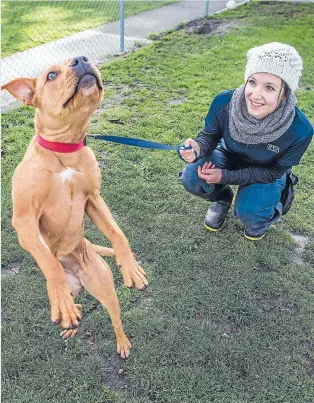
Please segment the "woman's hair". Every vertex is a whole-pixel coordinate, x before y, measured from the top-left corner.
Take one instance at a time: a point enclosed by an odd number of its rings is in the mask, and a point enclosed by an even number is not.
[[[282,82],[281,88],[278,95],[277,106],[278,107],[282,99],[283,100],[284,100],[288,98],[291,91],[290,87],[288,85],[285,81],[286,80],[281,79],[281,84]]]

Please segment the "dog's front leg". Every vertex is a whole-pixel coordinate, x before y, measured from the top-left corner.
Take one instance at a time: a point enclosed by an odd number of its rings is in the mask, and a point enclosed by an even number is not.
[[[47,287],[51,308],[51,319],[55,324],[59,324],[63,329],[76,328],[78,325],[78,320],[81,316],[81,305],[75,305],[62,265],[53,254],[44,240],[41,234],[35,217],[13,217],[13,225],[18,234],[20,245],[33,256],[44,275],[47,281]]]
[[[123,278],[124,284],[128,287],[132,287],[133,285],[138,289],[143,289],[148,283],[145,277],[145,272],[137,263],[131,250],[127,239],[115,221],[108,207],[100,195],[98,194],[91,197],[86,204],[85,211],[92,221],[103,234],[107,237],[115,251],[117,264],[120,268]]]

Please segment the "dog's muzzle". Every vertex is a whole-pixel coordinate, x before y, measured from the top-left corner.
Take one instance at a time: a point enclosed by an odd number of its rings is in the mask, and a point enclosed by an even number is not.
[[[91,87],[95,84],[97,84],[97,80],[95,76],[90,74],[85,74],[80,80],[77,86],[77,91],[81,88],[87,88]]]
[[[96,82],[99,88],[102,89],[102,83],[100,78],[94,68],[91,64],[86,56],[80,56],[71,60],[69,66],[76,74],[79,80],[77,88],[78,89],[82,87],[87,87],[92,85]]]

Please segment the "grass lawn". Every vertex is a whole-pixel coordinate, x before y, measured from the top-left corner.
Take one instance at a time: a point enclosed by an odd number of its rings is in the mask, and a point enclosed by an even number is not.
[[[309,403],[314,401],[314,330],[313,326],[314,296],[314,148],[312,143],[300,165],[294,169],[300,180],[293,209],[260,243],[252,243],[243,238],[241,225],[230,212],[226,227],[218,234],[207,233],[202,226],[208,203],[185,192],[178,180],[178,172],[185,164],[172,152],[145,150],[88,140],[102,167],[103,182],[102,193],[147,273],[151,286],[144,292],[125,289],[113,260],[108,259],[113,270],[125,328],[134,345],[129,359],[124,362],[116,356],[114,338],[108,315],[92,297],[83,293],[77,298],[83,305],[83,319],[78,335],[66,344],[58,336],[58,329],[51,324],[45,283],[32,258],[20,248],[11,225],[10,179],[33,134],[33,110],[21,107],[2,116],[3,142],[2,261],[7,275],[2,280],[2,381],[3,401],[12,403],[73,402],[100,403],[104,402],[239,403]],[[296,47],[304,59],[304,73],[301,88],[297,93],[299,107],[314,121],[313,4],[265,2],[248,4],[219,15],[226,32],[207,35],[196,35],[184,29],[159,36],[152,45],[103,66],[102,75],[106,90],[102,106],[93,117],[90,132],[126,135],[175,144],[198,133],[213,97],[222,90],[236,87],[242,83],[247,49],[271,41],[282,41]],[[88,222],[85,236],[96,243],[105,244],[105,239]],[[302,252],[292,235],[298,235],[307,242]],[[124,125],[109,122],[120,119]]]
[[[2,23],[2,57],[8,56],[13,53],[21,51],[85,30],[119,19],[119,15],[120,1],[116,0],[88,1],[18,1],[4,0],[1,5]],[[125,0],[125,17],[133,15],[174,2],[179,0],[143,1]]]

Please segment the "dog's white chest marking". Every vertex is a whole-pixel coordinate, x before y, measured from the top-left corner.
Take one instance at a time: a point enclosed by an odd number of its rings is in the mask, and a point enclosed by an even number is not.
[[[73,175],[77,172],[71,168],[68,168],[59,174],[62,180],[62,182],[69,181],[73,178]]]

